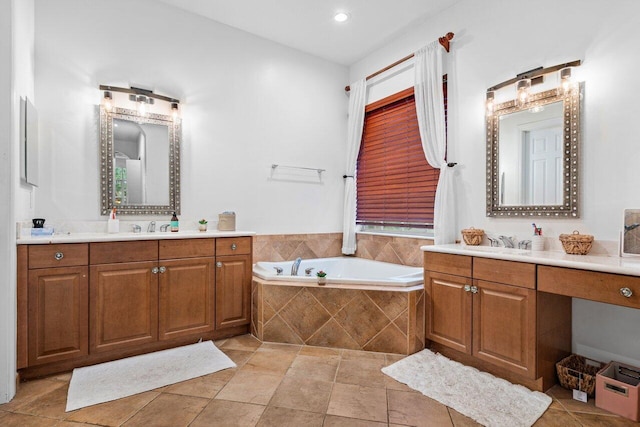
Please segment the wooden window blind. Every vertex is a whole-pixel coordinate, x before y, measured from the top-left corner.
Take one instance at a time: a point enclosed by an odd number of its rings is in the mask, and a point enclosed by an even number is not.
[[[432,228],[433,224],[434,201],[440,170],[432,167],[426,161],[420,138],[415,107],[414,90],[410,88],[372,104],[366,107],[363,135],[357,166],[357,213],[356,220],[357,224]],[[446,80],[444,84],[446,100]]]

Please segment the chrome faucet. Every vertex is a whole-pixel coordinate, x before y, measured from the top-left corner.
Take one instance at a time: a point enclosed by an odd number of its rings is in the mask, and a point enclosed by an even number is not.
[[[501,235],[499,238],[503,243],[505,248],[514,248],[515,246],[515,242],[509,237]]]
[[[170,225],[171,224],[162,224],[160,227],[160,231],[163,232],[169,231],[168,230],[168,229]]]
[[[140,233],[141,231],[141,226],[137,224],[133,224],[132,227],[133,234],[134,233]]]
[[[156,231],[155,230],[156,223],[155,221],[151,221],[148,226],[147,232],[151,233]]]
[[[291,276],[296,276],[298,275],[298,271],[301,261],[302,263],[302,259],[303,258],[299,257],[293,262],[291,270]]]

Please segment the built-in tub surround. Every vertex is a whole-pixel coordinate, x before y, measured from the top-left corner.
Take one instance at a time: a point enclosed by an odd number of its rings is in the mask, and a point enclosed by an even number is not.
[[[421,278],[416,285],[403,286],[393,279],[387,281],[386,285],[382,284],[382,280],[349,278],[330,281],[327,285],[319,286],[315,277],[307,278],[301,277],[297,280],[279,280],[278,276],[267,277],[267,280],[254,275],[252,287],[252,333],[262,341],[298,344],[404,354],[410,354],[424,348],[424,291]],[[402,267],[409,270],[405,276],[415,274],[415,268]]]

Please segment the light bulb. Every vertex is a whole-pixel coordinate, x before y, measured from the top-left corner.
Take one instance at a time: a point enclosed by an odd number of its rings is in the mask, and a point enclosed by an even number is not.
[[[570,67],[568,67],[560,70],[560,83],[559,92],[561,95],[567,93],[569,90],[571,86],[572,80],[571,82],[572,71]]]
[[[489,90],[486,94],[486,111],[487,115],[489,115],[493,114],[494,108],[494,92]]]
[[[341,23],[346,21],[349,20],[350,16],[348,13],[344,12],[337,12],[334,16],[334,20],[337,22]]]
[[[172,116],[174,120],[178,118],[179,116],[179,112],[178,103],[171,103],[171,110]]]
[[[516,85],[517,94],[516,98],[516,102],[518,106],[524,106],[528,102],[529,98],[529,90],[531,86],[531,79],[522,79],[517,82]]]
[[[147,109],[148,99],[146,96],[140,95],[138,96],[137,97],[137,107],[139,115],[144,116],[147,114]]]
[[[103,102],[103,106],[106,111],[109,112],[113,109],[113,101],[112,97],[111,92],[107,91],[104,92]]]

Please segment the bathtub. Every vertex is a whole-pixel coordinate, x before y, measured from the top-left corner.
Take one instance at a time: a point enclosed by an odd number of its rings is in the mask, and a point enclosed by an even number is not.
[[[316,273],[321,270],[327,273],[327,284],[363,285],[389,287],[412,287],[423,284],[423,269],[419,267],[413,267],[353,257],[336,257],[332,258],[303,259],[299,267],[297,276],[291,276],[292,261],[284,262],[257,262],[253,268],[253,275],[268,281],[279,281],[315,284],[317,280]],[[310,275],[305,275],[305,269],[312,268]],[[282,268],[282,274],[277,275],[276,268]]]

